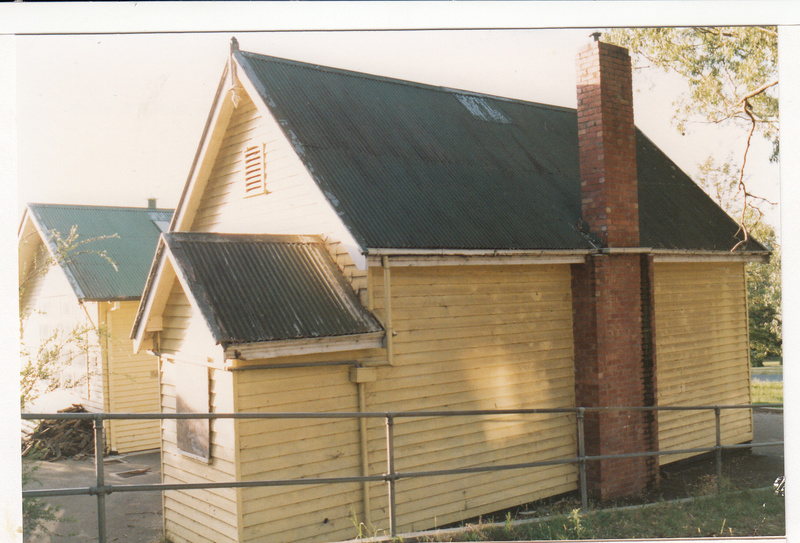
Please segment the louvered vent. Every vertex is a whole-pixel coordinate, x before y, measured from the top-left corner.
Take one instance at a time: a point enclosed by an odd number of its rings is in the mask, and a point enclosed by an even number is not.
[[[265,152],[264,145],[250,146],[245,150],[244,157],[245,197],[258,195],[267,193],[266,186]]]

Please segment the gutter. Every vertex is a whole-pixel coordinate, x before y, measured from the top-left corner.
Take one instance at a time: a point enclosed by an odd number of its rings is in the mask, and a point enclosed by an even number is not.
[[[698,261],[766,262],[770,255],[769,251],[743,251],[739,252],[703,250],[656,249],[651,247],[606,247],[594,249],[558,249],[550,250],[534,249],[505,250],[483,249],[409,249],[387,248],[369,248],[363,253],[372,265],[383,266],[385,258],[392,257],[392,266],[407,266],[481,264],[582,264],[586,257],[596,255],[627,254],[642,254],[653,255],[656,262]]]
[[[367,256],[462,256],[466,257],[475,256],[583,256],[597,251],[590,249],[580,249],[576,250],[570,249],[565,250],[559,249],[552,250],[546,249],[511,249],[507,250],[493,249],[405,249],[383,248],[369,248],[363,253]]]

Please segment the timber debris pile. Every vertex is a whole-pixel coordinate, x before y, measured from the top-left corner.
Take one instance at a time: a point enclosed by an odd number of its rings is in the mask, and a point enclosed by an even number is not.
[[[92,419],[77,419],[73,420],[42,420],[28,436],[23,437],[22,444],[22,457],[32,456],[41,460],[56,460],[60,458],[70,458],[81,459],[93,454],[94,448],[94,435]],[[74,403],[71,407],[57,411],[59,413],[87,413],[86,409],[81,405]]]

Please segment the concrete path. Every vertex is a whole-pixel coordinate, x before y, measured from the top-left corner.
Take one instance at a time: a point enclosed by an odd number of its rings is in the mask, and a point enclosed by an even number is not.
[[[107,541],[119,543],[155,543],[162,539],[161,492],[130,492],[106,495]],[[60,521],[54,521],[47,524],[47,528],[52,531],[51,535],[36,535],[24,538],[26,542],[37,543],[98,542],[97,519],[97,498],[93,496],[66,496],[62,497],[43,498],[50,503],[61,508],[59,512]],[[34,475],[35,482],[26,485],[26,489],[76,488],[94,486],[96,481],[94,460],[60,460],[55,462],[33,462],[38,469]],[[160,452],[149,452],[107,457],[105,464],[105,482],[110,485],[125,484],[151,484],[160,482]]]
[[[764,443],[784,440],[783,415],[783,411],[772,409],[755,409],[753,417],[754,439],[754,443]],[[754,455],[784,458],[784,446],[766,446],[764,447],[754,447],[752,450]]]

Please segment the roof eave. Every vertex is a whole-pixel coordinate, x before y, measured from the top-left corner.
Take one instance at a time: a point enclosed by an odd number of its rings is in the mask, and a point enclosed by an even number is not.
[[[596,254],[652,254],[656,262],[702,261],[768,262],[770,251],[742,251],[678,249],[660,249],[648,247],[632,247],[626,248],[575,249],[498,250],[431,249],[371,248],[364,252],[370,265],[381,266],[384,258],[388,258],[391,266],[459,265],[516,264],[567,264],[582,263],[586,256]]]
[[[288,339],[249,343],[234,343],[224,346],[225,359],[253,360],[312,354],[318,354],[384,348],[385,334],[384,330],[366,333],[340,336],[329,336],[325,337]]]
[[[371,248],[366,251],[368,264],[381,267],[385,258],[392,267],[413,266],[470,265],[503,265],[536,264],[578,264],[583,262],[588,255],[597,251],[588,249],[570,250],[502,250],[414,249]]]
[[[756,262],[764,263],[768,262],[771,254],[770,251],[728,251],[694,250],[654,249],[650,252],[653,254],[655,262],[695,262],[699,261]]]
[[[46,226],[39,221],[35,213],[32,212],[30,206],[27,206],[23,219],[25,221],[27,217],[41,241],[56,264],[57,267],[62,270],[79,301],[85,300],[86,297],[78,282],[69,267],[59,262],[56,252],[57,248],[52,241],[52,235],[47,231]],[[23,235],[24,221],[20,226],[19,236]],[[22,241],[21,236],[18,243]]]
[[[146,333],[147,323],[153,308],[155,295],[164,271],[165,261],[163,253],[164,249],[163,234],[159,239],[157,247],[139,304],[130,335],[130,337],[133,341],[133,350],[136,354],[140,349]]]
[[[220,124],[220,119],[226,115],[226,104],[229,109],[233,107],[230,101],[226,99],[231,89],[227,84],[230,69],[230,60],[224,67],[205,125],[178,204],[173,214],[169,229],[170,231],[190,229],[188,223],[193,218],[194,208],[190,203],[192,197],[196,191],[196,186],[205,162]]]
[[[134,301],[138,301],[142,298],[139,296],[118,296],[116,297],[90,297],[80,298],[79,300],[81,303],[86,302],[121,302]]]

